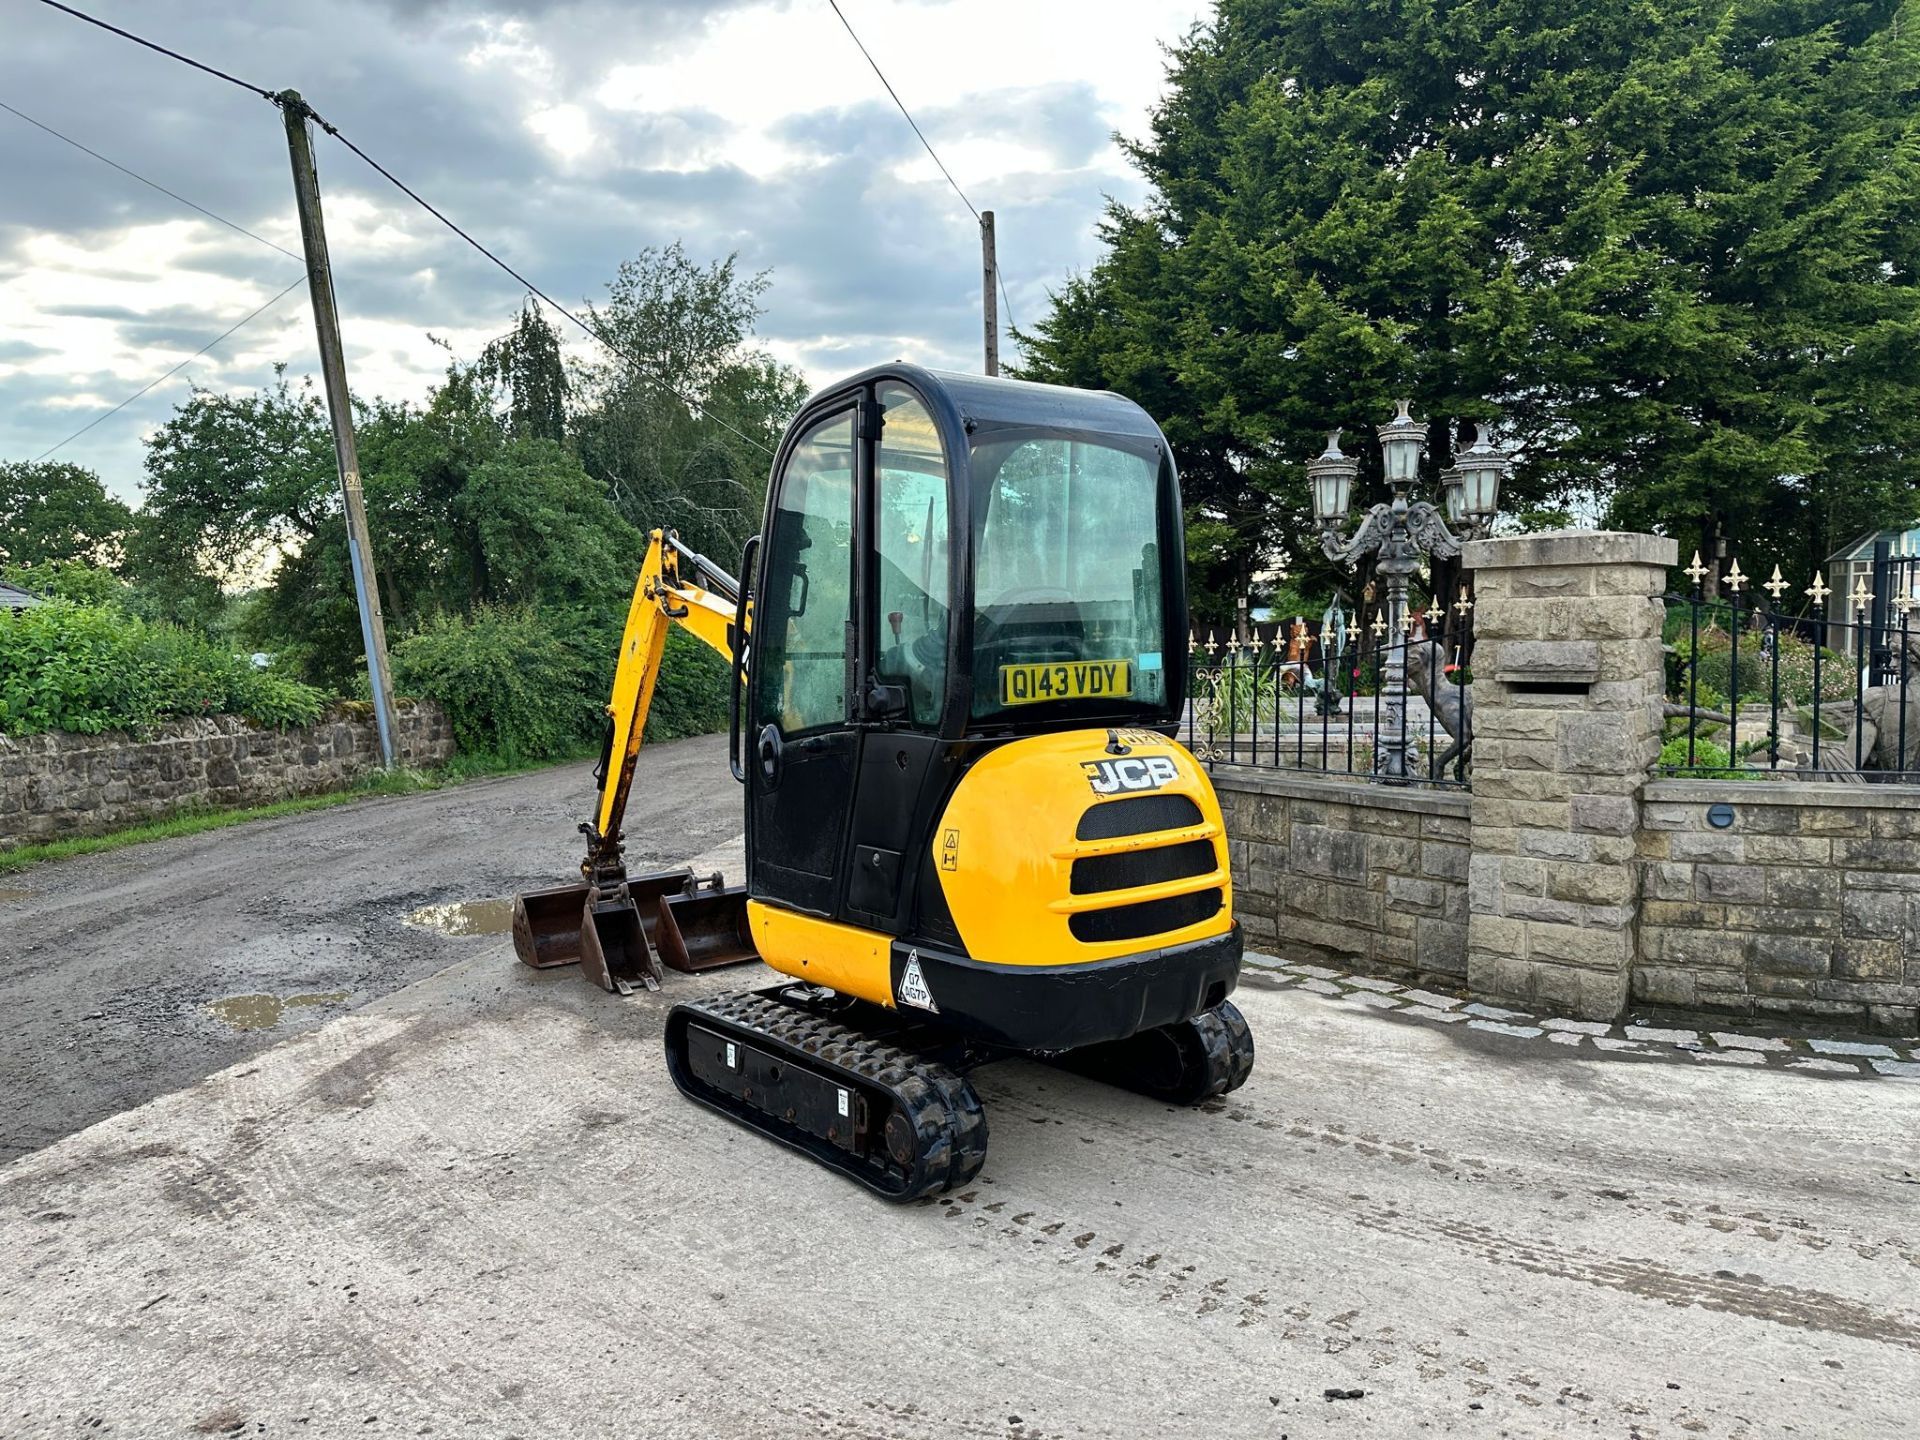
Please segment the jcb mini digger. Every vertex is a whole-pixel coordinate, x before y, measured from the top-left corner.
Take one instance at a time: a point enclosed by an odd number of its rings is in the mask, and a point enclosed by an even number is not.
[[[964,1184],[984,1162],[987,1122],[967,1072],[985,1061],[1021,1052],[1169,1102],[1191,1104],[1240,1086],[1252,1069],[1253,1038],[1231,1002],[1241,957],[1220,808],[1204,771],[1173,738],[1185,698],[1187,649],[1181,503],[1171,451],[1152,419],[1121,396],[891,365],[860,374],[813,397],[787,432],[775,460],[762,532],[747,542],[737,581],[663,531],[653,531],[623,636],[583,884],[519,897],[513,930],[520,957],[536,967],[578,961],[608,990],[658,986],[662,965],[689,971],[758,957],[791,980],[772,989],[674,1005],[665,1024],[668,1068],[684,1094],[899,1201]],[[681,872],[628,876],[621,827],[669,622],[684,624],[731,662],[731,766],[745,790],[747,883],[731,891]]]

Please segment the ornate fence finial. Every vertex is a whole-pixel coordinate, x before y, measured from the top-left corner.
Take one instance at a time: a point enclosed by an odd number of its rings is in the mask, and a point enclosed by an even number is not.
[[[1831,589],[1826,585],[1822,576],[1816,571],[1813,584],[1805,590],[1805,594],[1814,601],[1816,605],[1824,610],[1825,601],[1832,593]]]
[[[1697,590],[1700,587],[1706,574],[1710,573],[1709,568],[1704,563],[1697,548],[1693,555],[1692,562],[1684,571],[1692,580]]]
[[[1772,595],[1774,605],[1778,607],[1782,594],[1791,587],[1783,578],[1780,567],[1776,564],[1773,570],[1771,578],[1761,588],[1766,590]]]
[[[1869,609],[1874,599],[1873,593],[1863,577],[1857,577],[1850,599],[1856,612],[1863,613]]]
[[[1750,578],[1742,573],[1737,558],[1725,578],[1726,587],[1737,597],[1743,586],[1747,584]]]

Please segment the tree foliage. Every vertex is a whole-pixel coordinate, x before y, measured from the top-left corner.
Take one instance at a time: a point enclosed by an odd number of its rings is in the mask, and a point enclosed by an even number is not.
[[[138,730],[165,719],[234,713],[266,725],[311,724],[324,707],[321,692],[251,663],[212,639],[183,627],[142,621],[114,604],[85,605],[59,599],[15,613],[0,610],[0,734],[22,735],[51,730],[96,733],[112,729]]]
[[[561,442],[565,437],[568,384],[558,331],[530,297],[516,320],[513,331],[485,347],[476,369],[478,378],[505,391],[507,399],[503,420],[507,432],[512,438]]]
[[[132,517],[129,507],[108,493],[97,474],[81,467],[61,462],[0,463],[0,568],[11,569],[67,561],[101,564],[117,563]]]
[[[455,359],[423,404],[373,400],[355,405],[362,485],[397,681],[448,703],[463,743],[523,757],[559,753],[596,738],[646,527],[667,526],[723,562],[758,525],[768,456],[804,394],[799,377],[754,347],[751,330],[767,278],[740,278],[731,259],[701,267],[675,246],[623,264],[604,305],[588,309],[607,352],[566,367],[557,331],[530,302],[472,364]],[[223,626],[311,682],[338,692],[365,688],[364,657],[328,418],[315,390],[285,378],[254,394],[196,393],[148,443],[149,492],[129,558],[139,606],[169,608],[207,629]],[[674,641],[656,698],[655,737],[725,723],[726,669],[691,642]],[[254,590],[236,607],[225,597],[249,585]]]
[[[639,528],[674,527],[691,546],[725,563],[760,524],[770,454],[807,392],[802,377],[750,343],[769,277],[739,275],[734,257],[700,266],[677,243],[663,250],[647,250],[621,266],[603,304],[588,307],[588,320],[604,347],[576,367],[574,437],[587,471],[606,485],[622,512]]]
[[[1401,392],[1435,422],[1428,480],[1469,430],[1498,412],[1524,447],[1510,497],[1513,510],[1589,497],[1617,522],[1704,540],[1728,534],[1753,569],[1779,560],[1799,575],[1857,531],[1914,519],[1914,446],[1908,435],[1919,379],[1920,37],[1894,0],[1684,0],[1658,9],[1630,0],[1543,9],[1537,0],[1221,0],[1213,20],[1172,50],[1169,93],[1131,157],[1153,188],[1142,208],[1109,207],[1104,259],[1066,285],[1026,345],[1031,376],[1121,389],[1163,421],[1187,479],[1197,604],[1220,616],[1267,556],[1309,534],[1302,466],[1329,425],[1372,428]]]

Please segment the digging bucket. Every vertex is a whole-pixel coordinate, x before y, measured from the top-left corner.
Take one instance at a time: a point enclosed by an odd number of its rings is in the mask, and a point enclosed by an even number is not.
[[[657,902],[657,921],[654,932],[661,962],[675,970],[690,974],[759,959],[749,928],[746,886],[725,888],[716,874],[703,883],[691,886],[683,893],[662,895]]]
[[[516,953],[523,962],[537,970],[582,962],[589,930],[597,935],[603,963],[610,949],[623,956],[635,946],[627,921],[614,912],[623,886],[643,941],[649,940],[657,919],[659,898],[682,890],[693,884],[692,870],[685,867],[640,875],[603,887],[595,901],[595,887],[582,883],[519,894],[515,898],[511,927]],[[614,989],[604,962],[592,977],[605,988]]]
[[[591,886],[577,884],[518,894],[514,900],[511,929],[516,952],[523,963],[538,970],[578,963],[581,958],[581,930],[583,911]]]

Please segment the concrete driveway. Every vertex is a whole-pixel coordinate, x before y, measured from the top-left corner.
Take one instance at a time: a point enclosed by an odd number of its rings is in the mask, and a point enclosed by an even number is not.
[[[0,1167],[0,1435],[950,1436],[1414,1436],[1870,1436],[1911,1434],[1920,1369],[1920,1084],[1577,1050],[1399,1017],[1253,969],[1239,994],[1261,1049],[1253,1080],[1226,1101],[1184,1113],[1021,1062],[979,1072],[993,1130],[986,1168],[970,1189],[939,1202],[894,1209],[675,1096],[660,1060],[661,1021],[672,998],[757,983],[763,970],[675,978],[670,994],[615,1001],[564,972],[526,972],[501,937],[433,938],[452,966]],[[489,818],[492,845],[570,853],[539,806],[523,823]],[[477,787],[397,805],[497,805]]]

